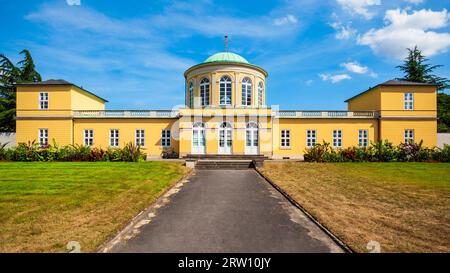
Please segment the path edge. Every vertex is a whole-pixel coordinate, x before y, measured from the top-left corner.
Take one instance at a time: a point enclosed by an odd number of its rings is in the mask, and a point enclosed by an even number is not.
[[[325,226],[318,221],[318,219],[311,214],[300,204],[294,199],[285,191],[275,183],[268,177],[258,168],[254,168],[256,172],[274,188],[286,198],[293,205],[299,209],[312,221],[323,231],[337,244],[347,253],[355,253],[355,251],[335,235]]]
[[[108,239],[101,244],[97,247],[95,253],[109,253],[115,246],[121,242],[121,237],[129,232],[137,223],[146,218],[147,214],[155,210],[155,206],[161,203],[163,199],[167,197],[168,192],[177,187],[178,187],[191,177],[195,172],[194,170],[187,170],[189,171],[179,179],[170,187],[163,191],[157,199],[142,210],[137,214],[122,227],[112,238]]]

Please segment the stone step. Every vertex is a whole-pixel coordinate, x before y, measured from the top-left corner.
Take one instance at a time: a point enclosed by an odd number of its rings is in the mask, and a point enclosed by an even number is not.
[[[246,169],[253,168],[254,164],[253,165],[253,161],[249,160],[198,160],[195,166],[196,169]]]

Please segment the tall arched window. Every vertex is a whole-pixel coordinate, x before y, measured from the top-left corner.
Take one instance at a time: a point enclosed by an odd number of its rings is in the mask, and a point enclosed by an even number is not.
[[[261,82],[259,82],[258,87],[258,105],[261,106],[263,105],[263,83]]]
[[[189,99],[189,107],[193,108],[194,96],[194,87],[193,82],[190,82],[189,85],[188,93]]]
[[[222,76],[220,80],[220,105],[231,105],[232,101],[232,81],[230,77],[228,76]]]
[[[208,78],[205,78],[201,80],[200,87],[200,91],[201,105],[204,106],[208,106],[209,104],[210,82]]]
[[[242,84],[242,105],[247,106],[251,106],[252,100],[252,83],[250,79],[246,77],[246,78],[243,79]]]

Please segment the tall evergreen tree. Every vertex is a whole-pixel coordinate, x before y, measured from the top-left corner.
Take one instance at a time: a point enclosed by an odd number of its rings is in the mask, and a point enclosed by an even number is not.
[[[24,55],[24,59],[18,62],[17,66],[9,59],[4,55],[0,53],[0,132],[15,132],[16,100],[16,93],[15,84],[26,82],[37,82],[42,80],[40,74],[36,71],[34,62],[30,53],[28,50],[22,50],[20,54]]]
[[[399,80],[414,81],[412,82],[429,83],[436,84],[438,90],[442,90],[450,87],[450,82],[448,79],[437,76],[431,73],[437,68],[442,67],[442,65],[432,65],[426,62],[429,61],[415,45],[414,49],[408,48],[408,55],[405,59],[403,65],[397,66],[400,70],[404,72],[404,76]]]

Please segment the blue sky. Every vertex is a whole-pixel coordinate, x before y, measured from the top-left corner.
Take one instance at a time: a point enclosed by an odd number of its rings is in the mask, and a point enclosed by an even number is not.
[[[81,86],[109,100],[107,109],[170,109],[175,105],[184,103],[184,83],[183,72],[189,67],[201,62],[212,54],[223,50],[223,36],[227,34],[231,36],[230,50],[243,56],[252,63],[265,68],[269,73],[267,87],[268,105],[279,105],[281,109],[345,109],[344,100],[376,84],[402,75],[394,66],[399,65],[406,52],[405,48],[417,44],[425,53],[433,64],[444,64],[435,74],[450,78],[450,0],[340,0],[318,1],[311,0],[277,1],[193,1],[189,2],[156,0],[150,1],[73,0],[23,1],[0,0],[0,8],[3,24],[0,30],[0,51],[15,61],[19,60],[18,52],[25,48],[31,51],[39,71],[45,79],[65,79]]]

